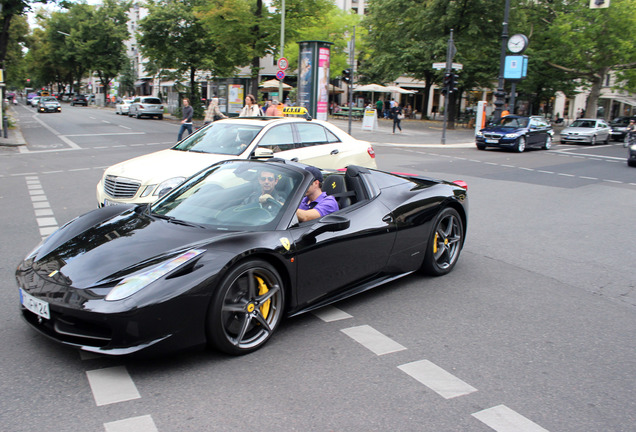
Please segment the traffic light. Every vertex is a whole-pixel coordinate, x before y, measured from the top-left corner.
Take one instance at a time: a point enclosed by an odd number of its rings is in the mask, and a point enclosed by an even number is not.
[[[350,84],[351,82],[351,69],[346,69],[342,71],[342,79],[345,83]]]
[[[456,92],[458,91],[457,86],[459,77],[457,74],[453,74],[451,73],[449,89],[450,89],[450,92]]]

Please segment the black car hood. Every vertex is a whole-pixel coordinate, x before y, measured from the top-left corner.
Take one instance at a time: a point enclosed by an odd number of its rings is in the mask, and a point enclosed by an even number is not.
[[[137,271],[163,262],[193,248],[204,247],[221,239],[244,234],[180,225],[140,212],[129,210],[113,214],[112,210],[102,209],[83,216],[67,224],[48,241],[44,243],[31,264],[35,272],[46,278],[54,273],[56,282],[81,289],[118,283],[121,279]],[[100,212],[106,214],[107,218],[103,219]]]
[[[494,126],[490,126],[481,130],[482,133],[499,133],[504,135],[506,134],[520,132],[526,130],[526,128],[524,127],[510,127]]]

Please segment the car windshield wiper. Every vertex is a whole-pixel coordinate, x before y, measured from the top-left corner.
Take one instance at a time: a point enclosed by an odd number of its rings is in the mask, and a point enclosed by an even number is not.
[[[167,220],[168,222],[180,225],[187,226],[202,228],[206,228],[202,225],[201,225],[175,218],[176,217],[164,215],[156,213],[150,213],[154,216],[161,219]]]

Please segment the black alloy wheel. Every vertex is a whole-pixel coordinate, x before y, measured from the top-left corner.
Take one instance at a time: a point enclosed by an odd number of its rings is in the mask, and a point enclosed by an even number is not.
[[[284,289],[281,277],[273,266],[263,260],[250,260],[238,265],[230,270],[219,285],[214,295],[208,312],[207,325],[208,338],[212,345],[220,351],[233,355],[247,354],[258,349],[265,344],[276,330],[282,319],[284,311]]]
[[[440,212],[436,217],[433,225],[434,229],[429,240],[423,264],[420,271],[433,276],[440,276],[449,273],[454,267],[459,257],[463,245],[464,237],[464,229],[462,220],[455,208],[447,207]]]

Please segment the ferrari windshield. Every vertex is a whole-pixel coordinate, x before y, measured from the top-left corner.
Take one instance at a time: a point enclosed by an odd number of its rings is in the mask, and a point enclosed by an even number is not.
[[[500,126],[504,127],[519,128],[527,127],[529,120],[528,118],[510,117],[504,117],[501,121]]]
[[[217,165],[193,177],[153,205],[150,210],[153,215],[178,223],[182,222],[222,229],[234,230],[253,229],[273,229],[288,206],[293,205],[290,201],[302,181],[303,175],[279,164],[248,161],[232,161]]]
[[[262,128],[262,126],[242,124],[234,121],[232,122],[219,122],[212,123],[212,125],[197,132],[173,147],[173,149],[177,150],[229,155],[239,155],[246,149]]]

